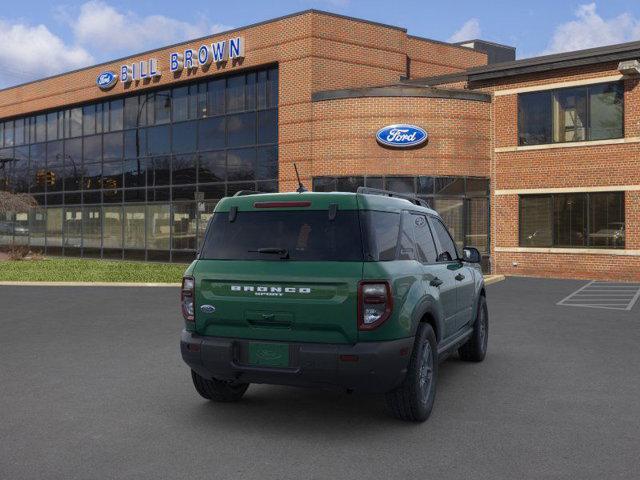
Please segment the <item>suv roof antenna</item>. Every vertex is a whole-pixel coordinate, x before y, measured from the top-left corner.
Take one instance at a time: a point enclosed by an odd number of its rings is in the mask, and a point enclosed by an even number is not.
[[[308,191],[304,186],[301,181],[297,167],[296,163],[294,162],[293,164],[295,171],[297,179],[299,185],[296,191],[299,193],[303,193]]]

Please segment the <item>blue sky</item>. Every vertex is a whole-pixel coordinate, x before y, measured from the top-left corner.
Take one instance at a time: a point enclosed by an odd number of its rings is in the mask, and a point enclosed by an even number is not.
[[[0,88],[207,34],[264,20],[310,8],[314,8],[404,27],[412,34],[448,41],[477,37],[516,46],[519,58],[640,39],[640,2],[636,0],[538,0],[534,1],[500,0],[457,0],[449,2],[452,8],[444,7],[448,2],[425,0],[384,1],[380,0],[280,0],[276,1],[248,0],[197,2],[189,0],[140,0],[136,1],[106,0],[4,0],[0,16]]]

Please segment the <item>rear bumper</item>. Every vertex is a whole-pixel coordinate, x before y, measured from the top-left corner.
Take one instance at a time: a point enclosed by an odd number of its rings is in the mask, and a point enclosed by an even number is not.
[[[399,386],[405,377],[413,345],[413,338],[408,338],[383,342],[368,342],[352,345],[305,343],[289,343],[290,368],[277,368],[250,366],[243,361],[250,341],[242,339],[202,336],[183,330],[181,338],[181,351],[184,361],[195,371],[203,377],[237,381],[245,383],[260,383],[309,387],[349,389],[360,392],[381,393],[387,392]],[[348,355],[347,359],[340,359],[344,355]]]

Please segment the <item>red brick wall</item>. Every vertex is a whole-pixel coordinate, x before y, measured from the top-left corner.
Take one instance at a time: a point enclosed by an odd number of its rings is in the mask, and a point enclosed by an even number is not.
[[[609,186],[640,185],[640,144],[634,141],[640,134],[640,87],[637,79],[625,79],[625,137],[630,143],[513,151],[494,151],[492,161],[492,187],[499,190],[512,190],[558,188],[583,188]],[[588,255],[564,253],[501,252],[494,249],[518,247],[518,195],[498,195],[493,197],[492,222],[492,245],[494,272],[498,273],[561,277],[640,280],[640,256],[635,253],[625,256],[593,253]],[[607,64],[545,73],[498,80],[493,85],[487,82],[471,86],[486,91],[494,91],[618,75],[617,64]],[[492,135],[495,147],[514,149],[517,145],[517,94],[495,96],[492,105]],[[625,193],[626,217],[626,250],[640,250],[640,194],[630,191]]]
[[[411,61],[410,78],[420,78],[460,72],[474,66],[487,65],[487,55],[469,48],[445,44],[409,36],[407,39],[407,46],[406,51]]]
[[[622,256],[591,254],[504,253],[499,253],[492,257],[493,267],[496,273],[511,275],[516,275],[555,278],[569,278],[623,281],[636,281],[640,279],[638,272],[640,265],[639,257],[633,256]],[[513,262],[517,263],[517,266],[513,266]]]
[[[307,164],[303,176],[310,185],[312,176],[331,175],[455,175],[488,176],[490,153],[490,103],[453,99],[404,97],[373,97],[314,102],[313,107],[313,120],[311,162]],[[423,127],[429,132],[429,142],[425,147],[409,150],[387,149],[376,143],[375,133],[386,124],[410,122]],[[291,137],[285,136],[281,140],[287,144],[296,142],[299,132],[290,130]],[[296,188],[292,178],[281,186],[282,190]]]

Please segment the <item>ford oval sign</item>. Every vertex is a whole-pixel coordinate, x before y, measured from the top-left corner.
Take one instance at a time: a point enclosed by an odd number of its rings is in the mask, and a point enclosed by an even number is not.
[[[97,86],[102,90],[107,90],[113,87],[116,83],[118,79],[117,75],[114,72],[108,71],[102,73],[97,77],[96,82]]]
[[[377,141],[381,144],[389,147],[398,148],[409,148],[418,146],[427,141],[428,136],[427,132],[423,129],[414,125],[404,124],[396,124],[387,126],[379,130],[376,135]]]

